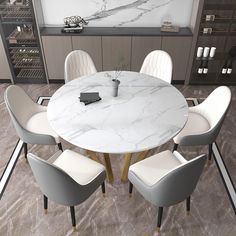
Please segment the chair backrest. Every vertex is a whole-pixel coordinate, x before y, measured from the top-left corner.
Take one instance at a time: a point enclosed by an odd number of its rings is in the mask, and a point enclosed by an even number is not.
[[[191,195],[195,188],[203,169],[204,165],[206,161],[206,155],[204,154],[184,163],[176,168],[172,170],[160,179],[152,188],[155,190],[151,192],[152,197],[151,202],[159,206],[168,206],[179,203],[184,200]]]
[[[140,72],[141,73],[147,74],[158,78],[163,80],[169,83],[171,83],[172,78],[172,74],[173,66],[172,60],[170,56],[167,52],[160,50],[156,50],[149,53],[144,60]]]
[[[10,85],[6,90],[4,94],[4,98],[6,106],[8,110],[17,134],[22,141],[26,143],[45,145],[55,145],[56,143],[55,139],[54,137],[50,135],[34,133],[27,130],[27,123],[29,119],[30,118],[35,114],[38,112],[45,111],[45,107],[42,106],[36,103],[27,95],[23,89],[18,86],[14,85]]]
[[[93,61],[88,53],[84,51],[80,50],[77,50],[70,52],[67,56],[65,60],[65,81],[66,83],[74,79],[82,76],[87,75],[93,74],[97,72],[96,68]]]
[[[35,110],[35,102],[27,95],[23,89],[18,86],[14,85],[10,85],[6,90],[4,96],[5,103],[10,114],[12,119],[19,123],[24,127],[26,126],[26,123],[30,117],[31,117]]]
[[[221,126],[221,124],[227,112],[231,99],[231,92],[229,88],[225,86],[220,86],[213,91],[199,106],[199,111],[208,121],[210,125],[211,129],[212,129],[216,126]]]
[[[79,204],[85,200],[91,195],[89,187],[84,186],[84,187],[80,185],[76,182],[65,172],[59,168],[54,165],[49,163],[30,153],[27,155],[30,166],[37,182],[41,190],[45,196],[59,204],[70,206],[74,206]]]

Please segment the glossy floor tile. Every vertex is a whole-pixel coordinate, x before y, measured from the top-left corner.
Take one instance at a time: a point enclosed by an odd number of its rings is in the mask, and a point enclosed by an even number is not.
[[[128,185],[120,182],[120,175],[124,160],[122,155],[111,155],[111,161],[115,179],[113,184],[106,183],[106,198],[102,196],[100,188],[85,203],[75,207],[78,232],[72,232],[69,208],[54,203],[49,200],[49,213],[44,216],[42,195],[36,183],[28,164],[21,155],[2,198],[0,202],[0,235],[35,235],[39,236],[44,235],[72,235],[89,236],[93,235],[100,236],[144,236],[157,235],[154,231],[157,219],[157,208],[146,201],[138,192],[134,190],[132,198],[129,198]],[[185,209],[185,202],[168,208],[164,208],[163,221],[160,235],[169,236],[188,235],[195,236],[203,235],[226,236],[236,235],[236,217],[230,202],[215,162],[210,167],[206,166],[191,200],[191,215],[187,217]],[[235,145],[236,137],[235,121],[236,117],[236,101],[236,88],[231,87],[233,98],[230,109],[217,141],[227,167],[236,185],[236,162],[234,157],[236,149]],[[0,173],[1,175],[18,139],[5,107],[3,96],[7,84],[0,84]],[[30,96],[35,100],[40,96],[50,96],[61,85],[21,85]],[[177,88],[187,97],[205,98],[213,89],[213,87],[204,86],[188,86],[178,85]],[[29,145],[29,151],[45,159],[49,158],[58,148],[53,146],[43,146]],[[207,147],[185,147],[178,150],[188,159],[207,152]],[[150,153],[173,148],[173,142],[170,142],[154,150]],[[84,151],[71,145],[67,142],[63,142],[64,149],[68,148],[83,153]],[[134,155],[132,162],[136,159]]]

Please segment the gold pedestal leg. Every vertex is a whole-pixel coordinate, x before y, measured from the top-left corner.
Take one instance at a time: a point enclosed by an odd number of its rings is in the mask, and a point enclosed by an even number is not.
[[[86,153],[87,151],[87,156],[88,154],[90,158],[95,161],[99,163],[101,163],[96,154],[94,151],[87,150]]]
[[[213,160],[208,160],[208,161],[207,165],[210,166],[213,162]]]
[[[137,162],[138,162],[146,158],[150,150],[146,150],[146,151],[141,152],[138,156]]]
[[[110,157],[108,153],[104,153],[103,156],[104,154],[104,159],[106,168],[107,176],[109,183],[113,183],[114,179],[113,173],[110,160]]]
[[[129,154],[125,154],[125,162],[121,177],[121,181],[123,182],[127,182],[128,180],[128,172],[132,156],[132,153],[127,153]]]

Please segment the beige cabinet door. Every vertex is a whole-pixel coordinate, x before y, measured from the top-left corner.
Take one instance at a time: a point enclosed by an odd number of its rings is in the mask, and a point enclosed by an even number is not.
[[[173,63],[173,73],[172,80],[180,80],[184,81],[186,76],[187,66],[188,68],[189,57],[191,46],[192,41],[192,37],[183,37],[177,36],[179,37],[163,37],[162,40],[162,50],[163,50],[169,53],[172,59]]]
[[[102,45],[103,65],[103,70],[115,70],[119,69],[124,70],[130,70],[131,60],[131,37],[121,36],[123,37],[115,36],[103,36],[102,39]]]
[[[46,65],[48,73],[49,79],[52,80],[64,80],[64,65],[66,56],[72,51],[72,49],[71,36],[43,36],[42,39],[43,49],[45,57]]]
[[[140,71],[142,64],[145,58],[151,51],[161,49],[161,37],[134,37],[136,36],[132,37],[132,47],[131,70],[134,71]]]
[[[0,79],[10,79],[12,78],[8,62],[4,47],[1,36],[0,37]]]
[[[102,49],[101,36],[72,36],[72,46],[73,50],[83,50],[87,52],[91,57],[96,67],[97,71],[101,71],[102,69]]]

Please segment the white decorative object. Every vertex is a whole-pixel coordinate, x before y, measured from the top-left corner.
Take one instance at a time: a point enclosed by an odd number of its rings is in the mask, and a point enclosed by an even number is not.
[[[232,68],[228,68],[227,70],[227,74],[231,74],[232,72]]]
[[[197,58],[198,58],[202,57],[203,51],[203,47],[198,47],[197,52]]]
[[[161,27],[161,31],[166,32],[179,32],[179,27],[172,24],[172,19],[171,17],[167,15],[168,16],[163,17],[163,19]]]
[[[203,56],[204,58],[208,57],[210,49],[209,47],[204,47]]]
[[[222,68],[222,72],[221,72],[223,75],[227,73],[227,68]]]
[[[203,34],[211,34],[212,32],[212,28],[203,28]]]
[[[109,72],[101,72],[88,76],[84,76],[67,83],[57,90],[50,100],[48,107],[48,117],[51,127],[63,138],[67,141],[79,147],[90,150],[103,153],[129,153],[138,152],[156,147],[168,141],[176,135],[184,126],[188,117],[188,105],[183,95],[172,85],[164,81],[151,76],[135,72],[122,71],[118,78],[121,82],[119,88],[119,96],[114,98],[111,93],[112,87],[111,80],[115,75],[115,71]],[[102,100],[96,103],[85,106],[81,103],[78,98],[81,92],[98,92]]]
[[[210,52],[210,58],[213,58],[215,56],[216,48],[217,47],[211,47]]]
[[[214,21],[215,19],[215,15],[206,15],[206,16],[205,20],[208,21]]]

